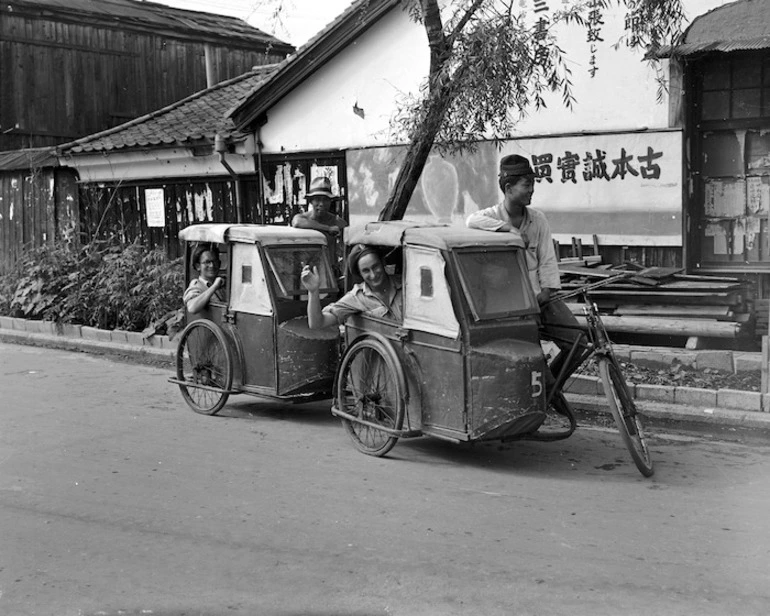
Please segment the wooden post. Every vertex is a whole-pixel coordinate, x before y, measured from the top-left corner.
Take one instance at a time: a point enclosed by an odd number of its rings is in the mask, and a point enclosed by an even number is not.
[[[762,344],[761,348],[762,352],[761,375],[761,393],[764,394],[770,393],[770,302],[768,302],[768,329],[762,339]],[[764,404],[762,410],[765,411]]]

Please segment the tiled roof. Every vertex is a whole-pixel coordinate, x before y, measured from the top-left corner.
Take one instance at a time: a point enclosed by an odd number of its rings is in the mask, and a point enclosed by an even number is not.
[[[4,0],[1,11],[25,10],[67,17],[73,19],[95,21],[117,26],[131,26],[153,31],[166,29],[185,34],[204,34],[220,38],[239,40],[290,48],[291,46],[235,17],[175,8],[155,3],[135,0]]]
[[[229,138],[240,139],[246,135],[235,130],[234,122],[224,114],[232,105],[246,98],[252,90],[275,70],[276,65],[256,67],[247,73],[204,90],[164,108],[121,125],[58,147],[61,154],[71,154],[164,146],[188,146],[201,139],[212,140],[216,134]]]
[[[692,23],[685,32],[680,44],[663,46],[650,56],[662,58],[677,56],[687,56],[709,52],[725,52],[745,50],[758,50],[770,48],[770,1],[740,0],[716,8],[694,19]]]

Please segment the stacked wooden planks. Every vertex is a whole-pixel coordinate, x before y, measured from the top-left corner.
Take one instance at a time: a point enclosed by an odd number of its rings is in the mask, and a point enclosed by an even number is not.
[[[568,291],[625,273],[626,277],[608,283],[591,291],[591,297],[599,308],[608,331],[629,334],[680,336],[690,338],[742,338],[754,335],[754,322],[752,309],[753,289],[750,283],[734,278],[684,274],[682,268],[665,268],[661,267],[641,268],[629,265],[617,266],[602,264],[595,260],[563,259],[559,264],[563,291]],[[577,314],[583,313],[580,304],[567,301],[569,307]],[[688,346],[696,342],[688,340]]]

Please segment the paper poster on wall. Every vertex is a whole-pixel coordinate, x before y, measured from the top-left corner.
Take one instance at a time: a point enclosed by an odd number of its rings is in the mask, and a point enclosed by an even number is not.
[[[145,197],[146,217],[148,227],[156,227],[161,228],[165,227],[165,209],[164,188],[155,188],[153,189],[145,189],[144,193]]]
[[[763,176],[750,176],[746,178],[747,192],[747,202],[749,211],[754,214],[770,212],[770,185]]]
[[[746,205],[746,183],[742,180],[731,180],[708,180],[705,185],[705,215],[708,217],[735,217],[745,215]]]

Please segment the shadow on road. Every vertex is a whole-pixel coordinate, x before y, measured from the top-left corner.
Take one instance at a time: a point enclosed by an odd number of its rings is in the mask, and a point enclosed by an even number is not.
[[[294,404],[283,401],[272,401],[246,396],[238,398],[231,398],[218,416],[224,418],[282,421],[289,421],[305,425],[339,425],[339,420],[332,415],[330,410],[331,400],[316,401],[302,404]]]

